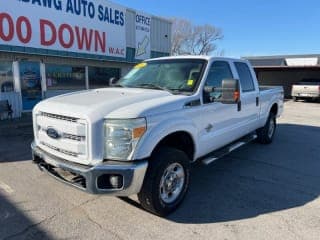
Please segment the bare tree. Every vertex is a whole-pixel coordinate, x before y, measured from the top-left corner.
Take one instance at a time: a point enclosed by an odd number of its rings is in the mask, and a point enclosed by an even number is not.
[[[182,19],[173,19],[173,29],[172,46],[171,55],[183,55],[187,54],[198,55],[208,55],[212,53],[217,50],[216,41],[221,40],[223,37],[222,30],[211,25],[205,24],[207,25],[199,26],[193,25],[190,21]]]
[[[192,25],[190,21],[183,19],[173,19],[172,32],[173,35],[172,40],[172,47],[171,49],[172,55],[179,55],[183,54],[183,50],[185,43],[186,45],[187,40],[192,34]]]
[[[215,56],[220,57],[226,56],[225,55],[225,50],[223,49],[221,50],[219,50],[215,52]]]

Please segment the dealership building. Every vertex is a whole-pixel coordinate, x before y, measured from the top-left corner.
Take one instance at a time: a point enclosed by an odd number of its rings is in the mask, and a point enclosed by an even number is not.
[[[23,111],[31,111],[35,104],[44,99],[61,94],[80,90],[104,87],[108,86],[110,77],[119,78],[128,72],[133,65],[145,59],[169,55],[171,46],[171,32],[172,24],[169,20],[138,11],[104,0],[87,1],[55,0],[22,1],[14,0],[9,2],[5,1],[0,1],[0,100],[8,100],[14,111],[14,117],[19,117]]]
[[[286,98],[291,98],[291,93],[292,85],[297,83],[304,79],[320,79],[320,55],[316,54],[310,55],[288,55],[268,56],[243,57],[251,62],[250,63],[253,65],[258,80],[261,85],[279,85],[284,87],[284,93]]]

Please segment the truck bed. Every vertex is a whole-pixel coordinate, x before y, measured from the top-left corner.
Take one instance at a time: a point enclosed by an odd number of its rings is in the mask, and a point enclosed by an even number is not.
[[[261,86],[259,87],[260,93],[260,115],[261,119],[265,119],[262,121],[265,121],[268,116],[270,106],[270,102],[274,102],[278,103],[278,107],[279,107],[278,111],[278,115],[279,117],[283,110],[283,103],[284,91],[282,86]]]

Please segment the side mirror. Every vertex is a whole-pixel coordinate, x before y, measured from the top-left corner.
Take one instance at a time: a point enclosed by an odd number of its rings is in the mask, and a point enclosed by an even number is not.
[[[119,79],[115,78],[117,77],[113,77],[109,79],[109,86],[112,86],[116,84]]]
[[[240,100],[240,87],[239,80],[235,79],[226,79],[222,80],[222,86],[221,90],[222,94],[220,100],[221,103],[228,104],[234,104],[239,102]]]

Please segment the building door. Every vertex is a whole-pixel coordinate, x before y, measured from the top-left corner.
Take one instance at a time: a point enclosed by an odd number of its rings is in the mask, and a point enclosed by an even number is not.
[[[35,105],[40,101],[42,100],[41,78],[40,69],[40,62],[21,61],[19,64],[20,77],[21,87],[22,103],[24,112],[25,111],[32,110]]]

